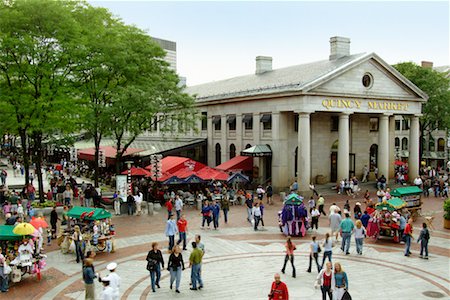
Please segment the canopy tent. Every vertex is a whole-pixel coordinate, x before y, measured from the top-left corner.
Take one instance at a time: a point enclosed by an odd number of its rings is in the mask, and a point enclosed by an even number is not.
[[[392,196],[397,197],[401,197],[409,195],[413,195],[420,194],[424,191],[423,190],[416,186],[407,186],[409,187],[404,187],[398,188],[392,191],[391,194]]]
[[[173,173],[181,169],[185,169],[185,168],[189,169],[193,171],[197,171],[205,167],[206,167],[206,165],[188,158],[184,157],[170,156],[166,156],[168,157],[164,157],[161,161],[161,168],[162,173]],[[148,165],[149,166],[145,167],[146,170],[150,170],[152,169],[152,165]]]
[[[226,181],[229,177],[228,173],[208,167],[206,167],[197,172],[197,175],[201,178],[205,180],[213,180]]]
[[[13,232],[14,226],[12,225],[0,225],[0,241],[17,241],[22,239],[24,237],[21,235],[16,234]]]
[[[260,157],[268,157],[272,156],[272,152],[269,146],[267,145],[256,145],[241,151],[241,155],[243,156]]]
[[[285,199],[283,204],[290,205],[301,205],[299,204],[303,203],[303,197],[298,195],[299,194],[293,193],[289,193],[291,194],[287,195]]]
[[[173,176],[167,179],[168,180],[163,181],[163,184],[169,185],[170,184],[180,184],[184,183],[183,179],[181,179],[175,176]]]
[[[86,207],[74,206],[73,208],[68,211],[67,215],[70,217],[78,219],[95,220],[99,220],[107,218],[111,218],[111,213],[101,208],[90,208]]]
[[[243,156],[239,155],[241,156],[236,156],[228,161],[221,164],[216,167],[216,169],[226,171],[236,171],[240,170],[247,171],[252,171],[253,169],[253,161],[252,157],[247,156]]]
[[[203,179],[194,174],[184,179],[183,182],[186,183],[190,184],[195,183],[203,183],[204,181]]]
[[[249,181],[248,175],[247,177],[246,175],[239,173],[235,173],[229,177],[227,181],[229,183],[248,183]]]
[[[140,176],[149,177],[151,176],[151,172],[146,170],[146,169],[139,167],[133,167],[129,170],[126,170],[121,173],[123,175],[128,175],[128,172],[131,171],[131,176]]]
[[[103,151],[106,158],[106,164],[110,164],[114,163],[116,157],[116,153],[117,151],[115,147],[109,146],[101,146],[99,149]],[[94,161],[95,157],[95,148],[86,148],[88,149],[84,149],[78,150],[77,159],[84,160]],[[143,149],[129,148],[125,151],[123,157],[131,156],[132,155],[143,151]]]

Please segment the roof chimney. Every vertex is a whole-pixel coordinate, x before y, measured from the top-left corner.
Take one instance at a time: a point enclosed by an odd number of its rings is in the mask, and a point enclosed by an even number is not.
[[[432,69],[433,67],[433,62],[427,61],[422,61],[421,64],[422,68]]]
[[[337,37],[331,37],[330,40],[330,55],[328,59],[333,60],[350,55],[350,40],[349,38],[336,36]]]
[[[272,57],[266,56],[257,56],[256,59],[256,70],[255,74],[262,74],[269,71],[272,71]]]

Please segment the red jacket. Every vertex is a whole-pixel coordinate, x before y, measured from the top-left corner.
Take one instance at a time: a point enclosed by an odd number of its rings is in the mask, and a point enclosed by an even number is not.
[[[186,232],[187,222],[188,221],[184,220],[180,219],[180,221],[179,219],[177,223],[178,227],[178,231],[181,232]]]
[[[288,300],[289,298],[288,289],[286,284],[282,282],[281,281],[278,285],[276,282],[273,282],[269,296],[269,300]]]
[[[168,211],[172,211],[173,207],[173,205],[171,201],[167,201],[166,203],[166,207]]]

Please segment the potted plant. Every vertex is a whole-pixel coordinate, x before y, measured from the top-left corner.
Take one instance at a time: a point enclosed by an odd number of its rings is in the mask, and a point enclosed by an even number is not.
[[[450,229],[450,198],[445,201],[443,206],[444,212],[444,228],[449,229]]]

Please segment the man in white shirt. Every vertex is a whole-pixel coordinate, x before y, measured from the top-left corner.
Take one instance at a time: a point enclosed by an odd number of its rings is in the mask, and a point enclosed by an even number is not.
[[[103,289],[100,295],[100,300],[111,300],[120,299],[115,297],[115,293],[114,289],[110,286],[110,280],[109,282],[107,278],[102,279]]]
[[[176,196],[175,205],[176,212],[177,218],[177,222],[180,219],[182,210],[183,209],[183,205],[184,205],[182,200],[179,195]]]
[[[414,180],[414,185],[415,185],[420,188],[422,187],[423,182],[421,178],[419,177],[421,176],[417,176]]]
[[[138,216],[141,215],[141,205],[143,200],[143,196],[142,192],[139,191],[136,195],[134,195],[135,202],[136,206],[137,214]]]
[[[108,264],[106,268],[111,272],[106,277],[102,278],[102,282],[106,281],[109,282],[109,286],[111,290],[112,291],[108,290],[108,294],[111,294],[112,298],[105,298],[108,299],[116,300],[120,299],[120,291],[119,291],[121,280],[120,276],[115,272],[115,271],[117,267],[117,263],[113,262],[109,264]],[[105,288],[104,291],[106,290]]]

